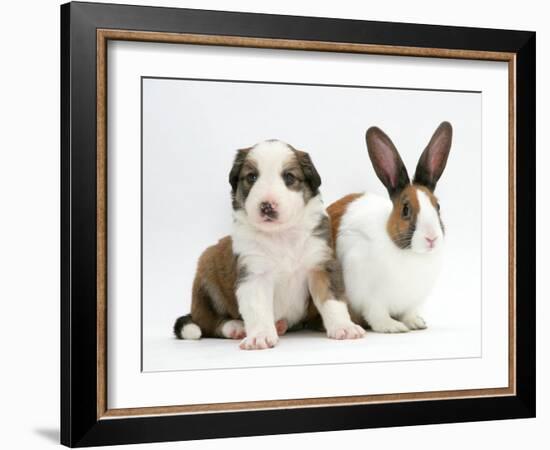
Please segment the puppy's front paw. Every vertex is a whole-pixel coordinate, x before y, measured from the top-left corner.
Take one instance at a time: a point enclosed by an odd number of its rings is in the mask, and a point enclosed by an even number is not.
[[[240,348],[244,350],[257,350],[266,349],[274,347],[277,343],[279,338],[278,337],[277,332],[275,328],[272,330],[268,330],[248,333],[247,337],[242,340],[240,344]]]
[[[426,329],[427,327],[426,323],[423,318],[417,315],[413,315],[411,316],[407,316],[402,319],[402,322],[411,330],[417,330]]]
[[[377,332],[386,333],[397,333],[408,332],[409,328],[403,323],[392,318],[388,318],[384,320],[373,321],[369,322],[369,324],[373,331]]]
[[[337,324],[333,326],[327,328],[327,336],[330,338],[339,340],[348,339],[356,339],[364,337],[366,333],[364,329],[360,326],[350,321],[342,324]]]

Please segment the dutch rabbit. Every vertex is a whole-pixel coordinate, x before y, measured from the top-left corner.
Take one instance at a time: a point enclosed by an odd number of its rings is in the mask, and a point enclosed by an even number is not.
[[[445,231],[440,212],[440,204],[433,193],[446,165],[452,141],[452,128],[450,123],[444,122],[439,125],[419,159],[412,183],[398,151],[391,140],[380,128],[370,127],[365,135],[368,152],[376,174],[388,191],[389,198],[369,193],[348,195],[329,206],[328,211],[331,218],[333,239],[338,257],[342,265],[345,286],[354,318],[365,322],[373,331],[392,333],[426,328],[426,322],[417,314],[417,309],[430,292],[435,283],[440,270]]]

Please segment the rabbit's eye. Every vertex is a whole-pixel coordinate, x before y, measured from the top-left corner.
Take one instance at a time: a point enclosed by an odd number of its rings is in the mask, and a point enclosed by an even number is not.
[[[406,203],[403,205],[402,212],[402,218],[407,219],[409,219],[411,214],[411,209],[408,203]]]

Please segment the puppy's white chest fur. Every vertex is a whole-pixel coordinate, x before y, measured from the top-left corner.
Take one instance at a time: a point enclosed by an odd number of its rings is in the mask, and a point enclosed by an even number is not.
[[[326,243],[320,239],[310,235],[290,239],[281,245],[281,253],[279,263],[273,269],[275,276],[274,309],[275,319],[286,319],[292,325],[300,321],[306,314],[309,294],[308,289],[308,273],[326,258]]]
[[[297,324],[305,317],[307,310],[308,287],[307,280],[307,273],[302,270],[293,273],[282,274],[275,282],[274,295],[274,314],[275,320],[286,319],[290,326]]]
[[[314,268],[327,259],[329,251],[325,241],[313,235],[309,227],[301,227],[274,234],[266,234],[237,227],[233,235],[233,244],[234,252],[238,255],[241,266],[246,268],[246,273],[250,276],[262,277],[265,281],[265,285],[273,285],[273,311],[275,320],[286,319],[290,327],[301,321],[306,315],[309,295],[308,286],[308,273]]]

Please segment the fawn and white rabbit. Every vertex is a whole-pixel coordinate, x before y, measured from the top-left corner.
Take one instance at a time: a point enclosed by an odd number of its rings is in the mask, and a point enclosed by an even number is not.
[[[420,157],[412,183],[398,151],[390,139],[380,128],[370,127],[366,134],[368,152],[375,171],[389,193],[389,198],[368,193],[348,195],[329,206],[328,211],[331,218],[333,238],[337,255],[343,267],[344,282],[352,313],[356,320],[365,321],[374,332],[402,332],[426,328],[426,322],[417,314],[417,309],[433,287],[439,273],[445,234],[438,201],[434,194],[434,190],[446,164],[452,141],[452,128],[449,122],[443,122],[438,127]]]

